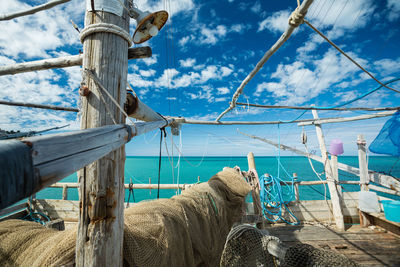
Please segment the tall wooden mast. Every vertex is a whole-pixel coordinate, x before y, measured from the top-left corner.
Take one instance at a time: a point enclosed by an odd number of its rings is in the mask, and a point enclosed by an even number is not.
[[[123,240],[123,217],[125,149],[123,145],[99,160],[88,165],[78,173],[80,185],[79,195],[80,199],[80,209],[76,251],[76,266],[122,266]],[[83,61],[83,69],[92,70],[107,90],[117,100],[122,108],[126,100],[126,88],[128,57],[127,59],[128,41],[119,34],[99,31],[88,35],[83,41],[84,56]],[[101,100],[100,95],[101,90],[95,82],[87,76],[83,75],[83,82],[88,86],[91,93],[82,99],[82,108],[81,129],[91,128],[113,124],[112,116],[117,123],[125,123],[125,117],[108,96],[104,96],[106,105]],[[100,7],[94,5],[94,1],[89,1],[85,17],[85,28],[93,24],[104,23],[117,26],[129,33],[129,17],[125,9],[121,7],[118,0],[109,0],[108,5],[115,1],[115,6],[120,6],[122,15],[118,15],[105,11]],[[107,104],[111,114],[106,111]]]

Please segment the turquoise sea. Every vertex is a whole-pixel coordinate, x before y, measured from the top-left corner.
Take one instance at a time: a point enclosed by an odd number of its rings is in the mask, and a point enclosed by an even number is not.
[[[177,183],[178,179],[178,168],[179,170],[179,184],[185,183],[189,184],[199,182],[204,182],[224,167],[231,167],[238,166],[243,170],[248,170],[247,157],[186,157],[179,160],[178,157],[170,158],[166,157],[162,157],[161,170],[161,182],[166,184]],[[147,184],[151,181],[152,184],[157,184],[158,174],[158,157],[135,157],[129,156],[126,158],[125,171],[125,183],[129,183],[130,179],[135,183]],[[289,174],[297,173],[299,181],[306,180],[319,180],[311,168],[307,158],[295,156],[280,157],[281,167],[279,170],[279,177],[283,180],[290,180]],[[400,161],[395,157],[388,157],[372,156],[368,158],[369,165],[369,169],[390,174],[396,177],[400,177]],[[276,157],[272,156],[270,157],[256,157],[255,161],[258,174],[268,173],[274,176],[278,176],[278,161]],[[324,185],[318,185],[316,186],[300,186],[300,198],[304,200],[309,200],[324,199]],[[147,199],[155,199],[157,196],[157,190],[141,189],[135,189],[134,194],[136,202]],[[62,190],[57,188],[47,188],[37,194],[37,198],[61,199],[62,194]],[[338,161],[358,168],[358,158],[355,156],[339,156]],[[339,180],[360,180],[356,176],[340,171],[339,172]],[[176,194],[176,190],[160,190],[160,197],[165,198],[170,197]],[[68,200],[78,200],[78,194],[77,189],[69,189],[68,194]],[[63,182],[78,182],[76,173],[60,181]],[[355,185],[346,185],[342,190],[353,191],[358,191],[359,186]],[[321,173],[324,170],[322,164],[312,161],[317,172]],[[126,190],[125,201],[128,199],[128,190]],[[133,202],[132,196],[129,202]]]

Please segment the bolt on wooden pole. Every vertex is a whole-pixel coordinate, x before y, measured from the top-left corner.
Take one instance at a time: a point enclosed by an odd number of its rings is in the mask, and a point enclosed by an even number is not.
[[[125,147],[122,146],[99,160],[88,165],[78,172],[80,187],[79,193],[80,199],[80,205],[76,252],[76,266],[122,266],[123,246],[123,215]],[[101,83],[122,107],[126,100],[126,86],[128,58],[127,59],[128,42],[120,36],[109,32],[97,32],[86,37],[83,42],[83,67],[92,70],[99,79]],[[112,116],[117,123],[125,123],[125,117],[108,96],[104,99],[112,114],[107,113],[105,105],[100,101],[98,85],[89,77],[83,77],[83,80],[92,92],[87,97],[82,97],[82,106],[81,129],[92,128],[113,124]],[[98,23],[106,23],[115,25],[129,32],[129,17],[126,10],[122,9],[122,16],[101,10],[94,11],[89,7],[85,14],[85,27]],[[122,8],[118,0],[111,0],[108,4],[114,4]],[[126,6],[128,1],[123,0]]]

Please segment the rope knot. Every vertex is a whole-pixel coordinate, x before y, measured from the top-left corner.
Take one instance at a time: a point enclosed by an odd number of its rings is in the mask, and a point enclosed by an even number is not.
[[[294,26],[292,27],[297,27],[301,24],[303,23],[306,13],[302,14],[299,10],[299,7],[297,7],[291,14],[288,21],[289,25]]]

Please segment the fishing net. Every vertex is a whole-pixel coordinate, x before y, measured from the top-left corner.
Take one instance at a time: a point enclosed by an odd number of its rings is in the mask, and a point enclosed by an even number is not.
[[[234,222],[240,221],[243,214],[244,199],[251,187],[244,181],[236,170],[226,168],[214,176],[206,183],[196,185],[187,190],[183,191],[181,195],[166,199],[139,203],[126,210],[125,215],[124,254],[124,260],[132,266],[218,266],[227,236]]]
[[[329,250],[319,249],[307,244],[300,244],[287,248],[280,242],[279,238],[273,236],[269,236],[267,230],[260,230],[249,225],[240,225],[233,228],[228,236],[221,259],[220,267],[240,267],[244,266],[249,267],[265,267],[269,266],[273,267],[277,266],[288,267],[312,267],[316,266],[337,267],[354,267],[358,265],[344,256]],[[275,254],[279,259],[269,254],[268,249],[273,249]],[[269,246],[269,242],[274,242],[274,246]]]
[[[374,153],[381,154],[385,154],[400,157],[400,111],[397,111],[384,125],[378,135],[369,147],[369,150]]]
[[[287,250],[284,258],[280,266],[285,267],[306,267],[310,266],[333,267],[354,267],[358,266],[358,265],[343,255],[336,253],[332,251],[322,249],[318,249],[310,245],[306,244],[298,244],[291,247]]]
[[[198,184],[184,191],[181,195],[166,199],[138,203],[125,210],[124,247],[124,264],[130,266],[218,266],[227,236],[234,222],[240,221],[243,214],[244,199],[251,187],[242,179],[238,172],[229,168],[213,176],[207,183]],[[73,264],[75,259],[75,253],[76,231],[59,231],[48,229],[37,223],[18,220],[9,220],[0,223],[0,266],[59,266]]]
[[[71,266],[75,261],[76,230],[59,231],[46,228],[39,223],[20,220],[7,220],[0,223],[0,266],[27,266],[31,267],[38,266]]]
[[[271,236],[264,230],[264,232],[250,225],[238,225],[231,230],[227,238],[223,253],[221,259],[220,266],[223,267],[260,266],[274,266],[274,257],[268,253],[267,246],[269,241],[274,240],[280,242],[278,238]]]

